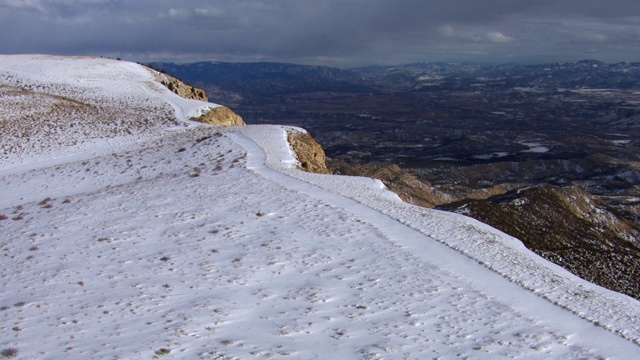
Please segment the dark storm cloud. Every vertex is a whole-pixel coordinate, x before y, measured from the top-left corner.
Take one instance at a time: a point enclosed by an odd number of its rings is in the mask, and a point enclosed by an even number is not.
[[[605,61],[640,61],[640,3],[636,0],[482,0],[239,0],[197,1],[146,0],[0,0],[0,31],[6,35],[0,46],[1,53],[36,52],[66,54],[88,54],[120,56],[137,60],[189,60],[212,59],[245,61],[266,60],[347,65],[420,61],[459,60],[496,62],[524,62],[555,61],[593,58]]]

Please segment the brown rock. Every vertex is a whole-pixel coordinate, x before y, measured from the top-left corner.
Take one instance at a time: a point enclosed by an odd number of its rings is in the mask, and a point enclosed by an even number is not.
[[[387,188],[397,194],[403,201],[424,207],[431,208],[450,202],[451,200],[448,195],[436,190],[431,184],[420,180],[415,176],[402,169],[397,164],[387,163],[347,164],[336,162],[332,162],[332,168],[344,175],[363,176],[381,180]]]
[[[320,145],[312,138],[310,134],[306,132],[296,131],[292,130],[287,132],[287,139],[297,159],[301,164],[300,168],[305,171],[314,173],[331,174],[326,165],[326,156],[324,151]]]
[[[199,100],[207,102],[208,100],[204,90],[197,88],[182,81],[170,75],[164,74],[152,69],[149,69],[157,80],[171,91],[184,98]]]
[[[214,125],[225,126],[231,126],[246,125],[242,118],[234,112],[228,108],[224,106],[218,106],[212,108],[208,111],[199,117],[191,118],[191,120]]]
[[[149,68],[149,70],[159,82],[178,95],[184,98],[199,100],[208,102],[208,99],[203,89],[196,88],[176,78]],[[229,126],[246,125],[242,118],[230,109],[224,106],[219,106],[212,108],[201,116],[190,118],[191,120],[214,125],[223,126]]]

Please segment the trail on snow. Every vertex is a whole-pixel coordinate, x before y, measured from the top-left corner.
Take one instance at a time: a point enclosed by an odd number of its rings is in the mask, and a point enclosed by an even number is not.
[[[465,218],[464,223],[460,221],[461,216],[418,207],[403,202],[389,191],[382,190],[379,182],[372,179],[304,173],[295,168],[295,161],[285,144],[276,145],[273,139],[286,138],[286,129],[273,127],[267,128],[253,127],[230,135],[246,149],[249,155],[248,167],[268,179],[294,191],[310,194],[358,213],[385,234],[385,238],[427,263],[452,271],[464,278],[474,280],[473,286],[486,293],[491,294],[517,312],[548,322],[556,322],[563,330],[577,333],[588,343],[604,337],[617,344],[621,337],[635,344],[640,344],[637,305],[633,299],[604,289],[605,296],[598,297],[590,288],[597,287],[532,254],[516,240],[472,219]],[[495,252],[468,251],[461,243],[468,239],[467,249],[478,238],[490,240]],[[540,280],[555,282],[555,292],[544,293],[548,284]],[[593,299],[584,303],[578,303],[582,294]],[[507,267],[497,261],[491,262],[497,258],[509,261]],[[564,275],[568,280],[550,271],[549,266]],[[577,306],[567,305],[566,300],[578,301]],[[539,274],[546,271],[550,277],[541,279]],[[594,312],[589,310],[603,310],[603,303],[608,304],[604,312]],[[522,282],[519,278],[530,278],[529,282]],[[410,222],[417,217],[424,222]],[[424,219],[434,217],[425,224]],[[570,293],[571,298],[567,299],[565,293]],[[567,286],[568,281],[576,282]]]

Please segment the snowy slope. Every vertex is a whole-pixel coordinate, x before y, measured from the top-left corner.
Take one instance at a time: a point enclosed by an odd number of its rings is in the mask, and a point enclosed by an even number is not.
[[[0,147],[0,164],[7,162],[15,164],[20,159],[25,163],[95,151],[102,148],[116,138],[134,142],[142,136],[147,137],[164,133],[168,129],[178,129],[191,126],[184,118],[199,115],[206,109],[220,105],[178,97],[155,80],[150,70],[134,63],[97,58],[70,58],[41,55],[2,56],[0,67],[0,128],[3,138]]]
[[[0,104],[6,119],[26,121],[19,104],[38,99],[31,107],[51,108],[51,94],[100,106],[100,100],[110,103],[107,122],[118,119],[122,131],[101,125],[98,111],[86,133],[64,125],[74,113],[61,112],[54,137],[46,134],[38,116],[31,119],[35,144],[6,151],[0,167],[0,248],[2,252],[0,307],[0,353],[26,359],[178,358],[191,359],[314,359],[535,358],[600,358],[635,359],[640,357],[640,311],[637,301],[590,284],[529,253],[516,240],[468,218],[403,204],[376,180],[300,173],[286,141],[286,131],[303,131],[278,126],[214,127],[186,122],[185,115],[212,104],[180,100],[160,87],[144,69],[134,64],[103,59],[25,56],[0,58]],[[19,137],[2,136],[3,149],[19,141]],[[128,116],[156,119],[141,126]],[[26,99],[16,99],[16,88],[21,88]],[[97,84],[84,88],[88,78]]]

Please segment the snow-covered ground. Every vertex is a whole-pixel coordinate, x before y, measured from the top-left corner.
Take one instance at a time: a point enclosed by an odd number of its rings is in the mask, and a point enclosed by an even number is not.
[[[182,100],[159,86],[145,69],[134,64],[103,59],[32,56],[0,56],[0,107],[5,119],[30,130],[30,146],[19,146],[19,133],[2,133],[4,155],[0,164],[0,282],[0,356],[30,359],[178,358],[191,359],[406,359],[593,358],[640,359],[640,308],[637,301],[586,282],[528,252],[518,241],[467,217],[409,206],[372,179],[311,174],[299,171],[286,140],[286,131],[302,131],[278,126],[215,127],[187,122],[186,116],[212,104]],[[19,115],[27,109],[42,107],[38,114],[70,99],[110,110],[107,121],[120,124],[116,131],[102,123],[98,110],[84,131],[66,125],[75,112],[57,112],[54,137],[42,123],[47,117]],[[151,119],[140,127],[139,118]]]

